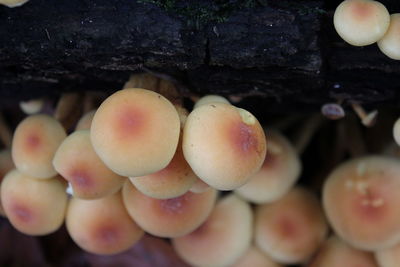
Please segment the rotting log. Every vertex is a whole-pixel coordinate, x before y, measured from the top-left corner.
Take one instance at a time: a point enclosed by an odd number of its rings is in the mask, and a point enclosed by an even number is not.
[[[272,111],[285,112],[296,110],[317,110],[325,101],[352,100],[376,105],[385,104],[396,105],[400,98],[397,92],[400,82],[400,63],[389,59],[379,52],[376,45],[362,48],[353,47],[344,43],[336,34],[332,25],[333,8],[341,1],[299,1],[285,0],[253,1],[253,6],[234,9],[224,18],[192,23],[188,16],[153,3],[162,1],[131,1],[79,0],[61,1],[50,5],[46,0],[32,0],[24,6],[12,9],[0,6],[0,104],[10,104],[18,100],[44,95],[56,95],[64,91],[80,91],[87,90],[114,91],[119,89],[132,72],[147,70],[163,73],[178,81],[183,95],[212,93],[249,97],[251,103]],[[393,0],[383,1],[391,13],[400,12],[400,4]],[[212,0],[201,0],[204,5],[211,4]],[[231,1],[213,1],[223,3]]]

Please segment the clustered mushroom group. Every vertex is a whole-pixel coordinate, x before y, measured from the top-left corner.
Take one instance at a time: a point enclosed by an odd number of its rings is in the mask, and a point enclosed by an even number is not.
[[[396,13],[391,15],[383,4],[377,1],[369,0],[344,0],[337,8],[334,15],[334,25],[337,32],[343,40],[352,45],[357,46],[364,46],[376,43],[381,51],[383,53],[391,59],[400,60],[400,14]]]
[[[373,266],[390,267],[398,264],[400,237],[400,196],[397,192],[400,188],[400,159],[381,155],[359,157],[347,160],[334,169],[324,183],[321,203],[316,192],[296,184],[303,170],[297,147],[278,130],[264,128],[250,112],[232,105],[224,97],[211,95],[199,98],[190,113],[182,106],[172,83],[149,74],[135,74],[123,89],[109,96],[95,109],[85,113],[69,134],[57,118],[63,117],[56,111],[53,116],[44,114],[31,114],[19,123],[9,144],[10,138],[1,138],[6,148],[0,154],[0,170],[4,177],[1,186],[2,213],[18,231],[30,235],[46,235],[55,231],[65,222],[68,233],[77,245],[90,253],[108,255],[124,252],[140,240],[145,233],[158,237],[170,239],[170,244],[184,261],[193,266],[282,266],[286,264],[303,264],[314,267],[340,266],[343,262]],[[29,113],[41,112],[40,101],[24,103],[21,108]]]

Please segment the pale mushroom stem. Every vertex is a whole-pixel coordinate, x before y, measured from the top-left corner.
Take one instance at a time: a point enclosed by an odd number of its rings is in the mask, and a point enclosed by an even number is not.
[[[95,109],[95,102],[93,94],[89,93],[91,92],[86,92],[83,98],[83,114],[85,114],[90,111],[94,109]]]
[[[316,114],[314,115],[313,115],[308,119],[306,121],[295,137],[293,142],[295,148],[299,155],[303,153],[305,149],[308,145],[309,144],[311,139],[315,133],[320,127],[324,119],[321,114]]]
[[[359,124],[357,124],[356,120],[353,116],[349,116],[345,123],[346,138],[343,140],[346,145],[348,151],[352,157],[358,157],[366,154],[367,150],[363,135],[359,126]]]
[[[12,133],[9,127],[5,121],[4,118],[3,113],[0,112],[0,139],[6,148],[10,148],[11,147],[12,139]]]
[[[57,104],[56,108],[54,112],[54,117],[63,125],[65,129],[69,129],[70,128],[78,121],[80,114],[80,109],[79,107],[81,103],[81,96],[77,93],[64,93],[60,98]]]
[[[357,115],[361,120],[362,124],[367,127],[371,127],[375,125],[377,116],[378,115],[378,111],[376,110],[370,111],[372,112],[367,113],[362,106],[357,103],[351,103],[351,105],[353,109]]]

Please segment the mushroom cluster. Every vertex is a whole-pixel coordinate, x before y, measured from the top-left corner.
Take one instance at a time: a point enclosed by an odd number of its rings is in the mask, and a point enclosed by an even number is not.
[[[391,15],[383,4],[379,2],[371,0],[345,0],[336,8],[334,16],[334,25],[336,30],[340,37],[348,43],[355,46],[365,46],[377,43],[380,51],[390,58],[396,60],[400,60],[400,14],[396,13]]]
[[[6,148],[0,152],[0,175],[4,177],[0,187],[1,212],[18,231],[29,235],[40,236],[55,232],[65,223],[66,229],[73,241],[88,253],[109,256],[125,252],[145,236],[150,235],[170,240],[169,245],[184,262],[192,266],[281,266],[297,264],[313,267],[339,266],[344,258],[350,265],[395,267],[400,241],[400,198],[397,192],[400,187],[400,162],[398,158],[380,155],[352,157],[352,152],[361,150],[349,148],[350,155],[330,169],[320,190],[298,184],[300,176],[304,175],[300,155],[321,121],[322,116],[313,117],[305,124],[313,124],[315,130],[293,131],[299,139],[286,137],[281,126],[264,128],[250,111],[232,105],[225,97],[212,95],[199,98],[190,112],[184,107],[172,82],[147,74],[138,74],[131,77],[126,87],[105,98],[99,106],[88,105],[74,127],[68,128],[62,123],[71,111],[66,103],[75,98],[70,95],[62,98],[52,115],[41,113],[43,103],[37,108],[32,109],[21,106],[29,115],[16,126],[12,140],[6,130],[4,121],[0,119],[0,138]],[[396,122],[393,132],[397,134],[399,127]]]

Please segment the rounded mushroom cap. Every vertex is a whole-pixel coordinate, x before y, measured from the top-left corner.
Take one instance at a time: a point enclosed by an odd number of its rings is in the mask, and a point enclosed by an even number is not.
[[[236,193],[248,201],[259,204],[275,201],[287,193],[295,183],[299,177],[301,170],[301,163],[298,154],[288,139],[278,132],[274,131],[266,131],[268,142],[268,150],[263,164],[260,170],[250,178],[248,182],[235,190]]]
[[[398,244],[394,246],[386,249],[376,251],[375,253],[375,257],[380,267],[398,267],[400,260],[400,244]]]
[[[67,195],[65,191],[65,184],[61,181],[61,177],[43,180],[35,179],[25,175],[16,170],[12,170],[5,177],[2,183],[1,190],[1,200],[4,209],[9,220],[14,227],[21,232],[30,235],[45,235],[54,232],[61,226],[64,221],[67,204]]]
[[[211,186],[220,190],[231,190],[239,187],[248,181],[250,177],[260,169],[265,158],[266,152],[266,141],[264,131],[256,118],[248,112],[242,109],[223,103],[215,103],[201,106],[193,110],[189,115],[186,122],[183,135],[183,150],[185,158],[197,176]]]
[[[150,197],[160,199],[165,199],[174,198],[184,194],[190,189],[195,182],[197,178],[186,161],[183,155],[182,146],[181,142],[179,142],[177,150],[170,163],[163,169],[157,172],[148,175],[137,177],[129,177],[130,180],[140,192]]]
[[[398,118],[394,124],[393,129],[393,135],[394,139],[398,146],[400,146],[400,118]]]
[[[387,56],[392,59],[396,60],[400,60],[400,13],[395,13],[397,14],[392,14],[390,17],[390,24],[389,28],[385,34],[377,43],[380,50]]]
[[[332,236],[324,242],[319,250],[311,262],[308,266],[311,267],[343,267],[345,262],[345,266],[352,267],[378,267],[372,253],[355,249],[350,246],[335,236]]]
[[[66,137],[66,132],[60,123],[52,117],[47,115],[32,115],[24,119],[17,127],[15,131],[12,143],[12,157],[16,167],[20,172],[35,178],[50,178],[56,175],[57,173],[52,164],[52,161],[55,153],[61,143]]]
[[[25,101],[21,101],[19,104],[20,107],[22,111],[26,114],[30,115],[35,114],[41,111],[44,105],[44,100],[42,99],[30,99],[32,100]]]
[[[325,212],[331,224],[337,235],[354,247],[365,250],[373,250],[382,249],[394,245],[400,241],[400,213],[399,209],[400,201],[400,178],[400,160],[384,156],[368,156],[351,160],[340,165],[330,174],[325,182],[323,189],[323,204]]]
[[[385,6],[377,1],[367,0],[344,0],[337,8],[334,15],[334,25],[337,32],[341,37],[343,39],[350,44],[356,46],[363,46],[373,44],[383,37],[389,27],[390,21],[390,16]]]
[[[69,233],[74,242],[83,249],[91,253],[108,255],[118,253],[128,249],[136,243],[143,235],[143,231],[131,218],[128,214],[123,204],[121,193],[117,193],[100,199],[92,200],[85,200],[74,198],[70,200],[66,218],[66,226]]]
[[[11,8],[20,6],[24,4],[30,0],[0,0],[0,4],[4,5]]]
[[[117,192],[122,186],[126,179],[126,178],[118,175],[107,168],[95,152],[90,141],[90,134],[88,130],[75,131],[62,142],[54,156],[53,164],[58,173],[64,177],[71,185],[74,193],[73,195],[78,198],[89,199],[94,199],[103,197]]]
[[[0,151],[0,186],[3,179],[8,172],[15,168],[14,162],[12,160],[11,154],[10,150],[6,149],[4,149]],[[0,215],[6,216],[5,215],[5,213],[0,200]],[[1,197],[1,192],[0,195]]]
[[[201,97],[195,104],[193,108],[195,109],[196,108],[201,107],[199,106],[215,103],[221,103],[230,104],[230,102],[224,97],[217,95],[208,95]]]
[[[269,204],[264,204],[257,207],[255,213],[255,243],[260,249],[274,260],[280,263],[286,264],[305,263],[313,254],[318,248],[323,241],[328,231],[328,227],[321,207],[316,197],[310,192],[300,187],[295,187],[279,200]]]
[[[275,262],[271,259],[264,253],[260,251],[257,247],[253,246],[251,246],[244,255],[243,255],[231,266],[234,267],[281,267],[283,266]]]
[[[75,128],[75,131],[82,130],[90,130],[92,121],[96,111],[95,109],[84,114],[79,120]]]
[[[119,175],[131,177],[146,175],[160,170],[166,167],[173,157],[177,147],[180,130],[180,123],[178,114],[175,108],[167,99],[160,95],[148,90],[135,88],[121,90],[108,97],[99,107],[93,119],[91,127],[91,141],[96,152],[102,160],[108,167]]]
[[[137,222],[140,227],[150,234],[161,237],[176,237],[184,235],[192,231],[204,222],[213,209],[217,195],[217,190],[209,190],[201,194],[197,194],[189,192],[181,196],[175,198],[162,200],[151,198],[143,194],[134,187],[128,180],[124,185],[123,190],[123,195],[124,203],[131,217]]]
[[[233,194],[231,194],[219,200],[211,214],[203,224],[195,230],[189,234],[172,240],[173,245],[179,256],[188,263],[195,266],[229,266],[238,260],[246,251],[250,246],[252,235],[252,231],[253,217],[250,205]]]

